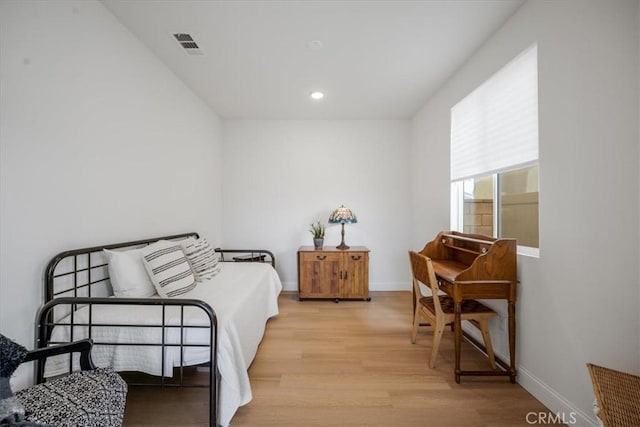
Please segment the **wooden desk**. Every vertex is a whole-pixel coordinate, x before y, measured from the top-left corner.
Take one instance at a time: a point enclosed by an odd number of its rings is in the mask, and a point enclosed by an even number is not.
[[[431,259],[441,289],[454,299],[455,379],[458,384],[461,376],[509,376],[511,383],[515,383],[516,372],[515,365],[515,348],[516,340],[515,317],[515,305],[517,296],[516,259],[516,239],[497,239],[485,236],[446,231],[438,234],[435,239],[427,244],[420,253]],[[466,299],[506,299],[508,304],[509,366],[496,357],[496,361],[505,370],[469,371],[462,370],[460,364],[462,332],[460,316],[461,312],[461,302]]]

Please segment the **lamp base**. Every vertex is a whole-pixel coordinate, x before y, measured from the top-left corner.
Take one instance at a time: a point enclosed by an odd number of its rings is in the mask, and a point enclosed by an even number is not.
[[[342,222],[341,225],[342,226],[341,231],[341,241],[340,245],[336,247],[336,249],[343,250],[349,249],[349,246],[345,244],[344,235],[345,237],[344,226],[344,222]]]

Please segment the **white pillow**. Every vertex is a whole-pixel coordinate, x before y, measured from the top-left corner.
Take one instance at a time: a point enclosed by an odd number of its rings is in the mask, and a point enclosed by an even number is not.
[[[142,249],[142,261],[152,282],[156,290],[160,296],[165,298],[179,296],[193,289],[197,284],[190,266],[180,244],[173,242],[157,242]]]
[[[200,282],[210,279],[220,271],[221,267],[219,254],[215,252],[215,250],[204,237],[197,240],[193,239],[182,242],[182,247],[194,273],[196,280]]]
[[[150,280],[142,261],[142,248],[125,251],[114,251],[105,249],[104,252],[108,262],[108,268],[110,280],[115,297],[150,297],[157,293],[153,284]]]

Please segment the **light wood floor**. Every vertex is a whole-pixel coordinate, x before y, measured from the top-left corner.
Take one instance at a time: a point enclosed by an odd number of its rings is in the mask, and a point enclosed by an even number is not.
[[[409,292],[383,292],[372,294],[372,302],[343,301],[338,304],[330,301],[297,301],[297,294],[285,293],[280,296],[280,315],[268,322],[265,336],[249,372],[254,400],[239,409],[232,421],[232,426],[474,426],[527,426],[526,413],[531,412],[549,412],[544,406],[518,385],[510,384],[507,378],[463,377],[460,385],[453,380],[453,334],[449,329],[444,334],[435,369],[428,369],[427,360],[431,347],[431,331],[429,327],[422,327],[415,345],[410,343],[411,317],[411,301]],[[203,389],[165,389],[130,387],[125,417],[125,426],[148,425],[197,426],[207,423],[207,391]],[[465,342],[462,364],[464,368],[489,368],[485,357]]]

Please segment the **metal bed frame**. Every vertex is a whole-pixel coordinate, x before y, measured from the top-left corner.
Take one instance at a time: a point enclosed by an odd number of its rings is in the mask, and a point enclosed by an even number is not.
[[[181,234],[84,248],[61,252],[52,258],[45,269],[44,286],[45,303],[38,311],[35,321],[35,348],[42,348],[67,342],[50,341],[54,326],[69,327],[69,342],[83,338],[94,339],[94,345],[160,347],[162,354],[162,374],[158,383],[130,383],[130,385],[158,386],[162,387],[175,386],[209,387],[209,426],[217,425],[219,409],[219,375],[217,361],[217,332],[218,322],[215,311],[208,303],[197,299],[175,298],[116,298],[108,297],[111,291],[107,262],[102,255],[103,249],[133,249],[143,247],[159,240],[180,240],[190,237],[199,238],[198,232],[192,232]],[[116,306],[157,306],[162,321],[157,324],[105,324],[92,322],[94,306]],[[161,343],[121,343],[95,340],[92,336],[92,328],[101,326],[120,327],[152,328],[161,329]],[[183,364],[184,350],[188,347],[209,347],[210,367],[206,385],[185,385],[184,380],[184,368]],[[258,262],[270,262],[275,269],[275,256],[269,250],[251,249],[226,249],[216,248],[223,262],[243,261]],[[166,382],[165,377],[165,350],[177,346],[180,350],[180,366],[174,369],[179,370],[178,382]],[[184,342],[184,334],[187,329],[209,329],[209,343],[188,344]],[[208,320],[208,326],[185,324],[184,314],[187,307],[204,312]],[[165,324],[167,307],[179,307],[181,320],[176,324]],[[165,331],[177,329],[180,333],[180,343],[165,343]],[[89,320],[85,322],[76,322],[75,313],[79,307],[88,307]],[[41,383],[44,379],[44,363],[36,363],[36,380]],[[88,336],[74,337],[75,327],[87,328]],[[225,254],[243,254],[232,257],[233,261],[225,260]],[[71,372],[73,361],[70,357],[69,369]],[[61,316],[56,310],[64,312]],[[67,321],[61,321],[66,315]]]

